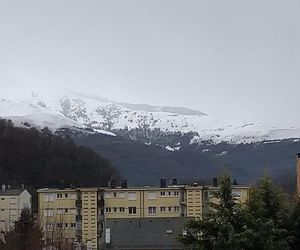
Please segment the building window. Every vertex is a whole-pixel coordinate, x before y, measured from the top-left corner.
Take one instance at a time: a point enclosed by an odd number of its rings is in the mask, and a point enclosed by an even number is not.
[[[68,198],[68,194],[66,192],[65,196],[66,200]]]
[[[117,193],[115,191],[113,194],[113,197],[117,197]]]
[[[117,212],[117,207],[114,207],[113,210],[115,212]]]
[[[76,209],[75,208],[71,208],[70,211],[71,214],[76,214]]]
[[[137,193],[135,192],[128,192],[128,200],[137,200]]]
[[[77,195],[75,194],[70,194],[70,199],[77,199]]]
[[[120,206],[119,211],[123,213],[124,211],[125,213],[125,208],[123,207],[121,207]]]
[[[239,190],[234,190],[233,192],[232,190],[233,197],[236,198],[241,198],[242,196],[242,192]]]
[[[62,208],[58,208],[57,210],[57,214],[63,214],[63,209]]]
[[[62,223],[57,223],[57,228],[62,228]]]
[[[105,192],[104,194],[104,198],[111,198],[111,193],[109,192]]]
[[[125,192],[119,192],[119,198],[125,198]]]
[[[162,206],[164,207],[160,207],[160,211],[163,212],[167,211],[166,210],[166,207]]]
[[[136,214],[136,207],[130,207],[128,208],[129,210],[129,214]]]
[[[169,213],[170,212],[172,211],[172,207],[169,206],[168,209]]]
[[[75,228],[76,227],[76,223],[71,223],[71,228]]]
[[[178,212],[179,210],[179,206],[175,206],[174,209],[175,212]]]
[[[168,195],[169,196],[173,195],[172,194],[169,190]]]
[[[62,194],[57,194],[57,198],[60,199],[62,199],[63,198]]]
[[[177,191],[175,191],[174,194],[174,196],[179,196],[179,192]]]
[[[69,211],[69,209],[67,208],[65,208],[65,213],[68,213]]]
[[[208,193],[208,197],[211,198],[217,197],[216,196],[216,191],[209,191]]]
[[[165,196],[165,192],[163,191],[161,192],[160,193],[161,196]]]
[[[46,231],[52,231],[53,229],[53,224],[51,223],[46,223],[45,227]]]
[[[1,200],[5,200],[5,198],[1,198]]]
[[[50,202],[54,201],[55,197],[55,194],[47,193],[44,195],[44,201],[46,202]]]
[[[106,207],[106,212],[109,213],[111,212],[111,208],[110,207]]]
[[[53,209],[45,209],[44,217],[45,215],[45,217],[52,216],[53,216]]]
[[[156,207],[148,207],[148,214],[151,215],[156,214]]]
[[[65,223],[65,228],[69,228],[69,224],[67,223]]]
[[[15,204],[16,202],[16,198],[10,198],[10,204]]]
[[[156,199],[157,197],[157,193],[154,191],[150,192],[149,190],[148,195],[148,199]]]

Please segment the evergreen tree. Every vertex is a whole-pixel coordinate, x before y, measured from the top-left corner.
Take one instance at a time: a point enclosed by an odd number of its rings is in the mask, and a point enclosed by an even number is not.
[[[42,232],[37,223],[33,215],[29,209],[26,208],[22,210],[20,218],[15,222],[14,229],[10,231],[3,234],[3,238],[0,243],[0,249],[7,250],[40,250],[42,245]]]
[[[247,229],[245,227],[245,221],[247,221],[247,216],[240,204],[237,203],[232,193],[231,180],[229,176],[226,175],[220,178],[220,191],[216,193],[216,198],[220,199],[218,204],[212,204],[209,212],[202,220],[193,220],[189,223],[181,240],[184,244],[191,245],[194,249],[209,250],[217,250],[221,249],[236,250],[247,249],[248,237]]]
[[[293,238],[292,247],[292,249],[296,250],[300,249],[300,202],[299,198],[298,198],[294,206],[293,211],[289,219],[288,224],[288,228]]]
[[[215,195],[219,200],[219,204],[211,204],[211,210],[202,220],[193,220],[188,224],[184,235],[181,239],[183,243],[193,246],[193,249],[206,250],[217,250],[221,249],[238,250],[290,250],[294,238],[293,238],[287,226],[288,216],[288,210],[286,204],[285,197],[279,188],[274,185],[270,178],[263,178],[257,187],[250,189],[249,200],[248,205],[242,206],[237,202],[233,196],[230,178],[227,176],[222,176],[220,183],[220,191]],[[295,228],[295,237],[298,237],[300,222]]]
[[[251,189],[247,208],[249,213],[252,217],[251,224],[248,225],[252,232],[253,249],[261,249],[280,250],[291,249],[291,243],[293,239],[287,227],[288,215],[288,211],[287,202],[284,194],[278,187],[273,184],[272,180],[268,177],[262,178],[257,187]]]

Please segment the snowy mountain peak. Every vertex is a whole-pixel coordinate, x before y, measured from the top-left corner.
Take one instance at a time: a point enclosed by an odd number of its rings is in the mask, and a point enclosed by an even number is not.
[[[224,122],[202,112],[180,107],[156,106],[145,104],[135,104],[116,102],[100,97],[71,92],[59,94],[47,93],[40,93],[32,92],[30,96],[18,100],[12,99],[0,99],[0,117],[12,119],[17,124],[28,122],[38,127],[48,127],[53,130],[65,127],[90,128],[101,132],[109,131],[115,133],[119,130],[161,131],[167,133],[174,133],[178,132],[183,133],[194,132],[195,136],[192,138],[191,143],[200,143],[205,140],[210,140],[216,143],[224,141],[234,143],[238,143],[291,138],[300,138],[300,128],[278,128],[257,123],[241,122]]]

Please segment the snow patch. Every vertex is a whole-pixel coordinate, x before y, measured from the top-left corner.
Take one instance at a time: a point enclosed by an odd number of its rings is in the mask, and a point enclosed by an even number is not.
[[[222,151],[221,153],[214,155],[217,157],[221,157],[227,155],[228,152],[226,151]]]

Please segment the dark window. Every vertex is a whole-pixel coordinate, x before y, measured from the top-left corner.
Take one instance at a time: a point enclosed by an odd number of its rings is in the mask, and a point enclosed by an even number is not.
[[[129,214],[136,214],[136,207],[129,207]]]

